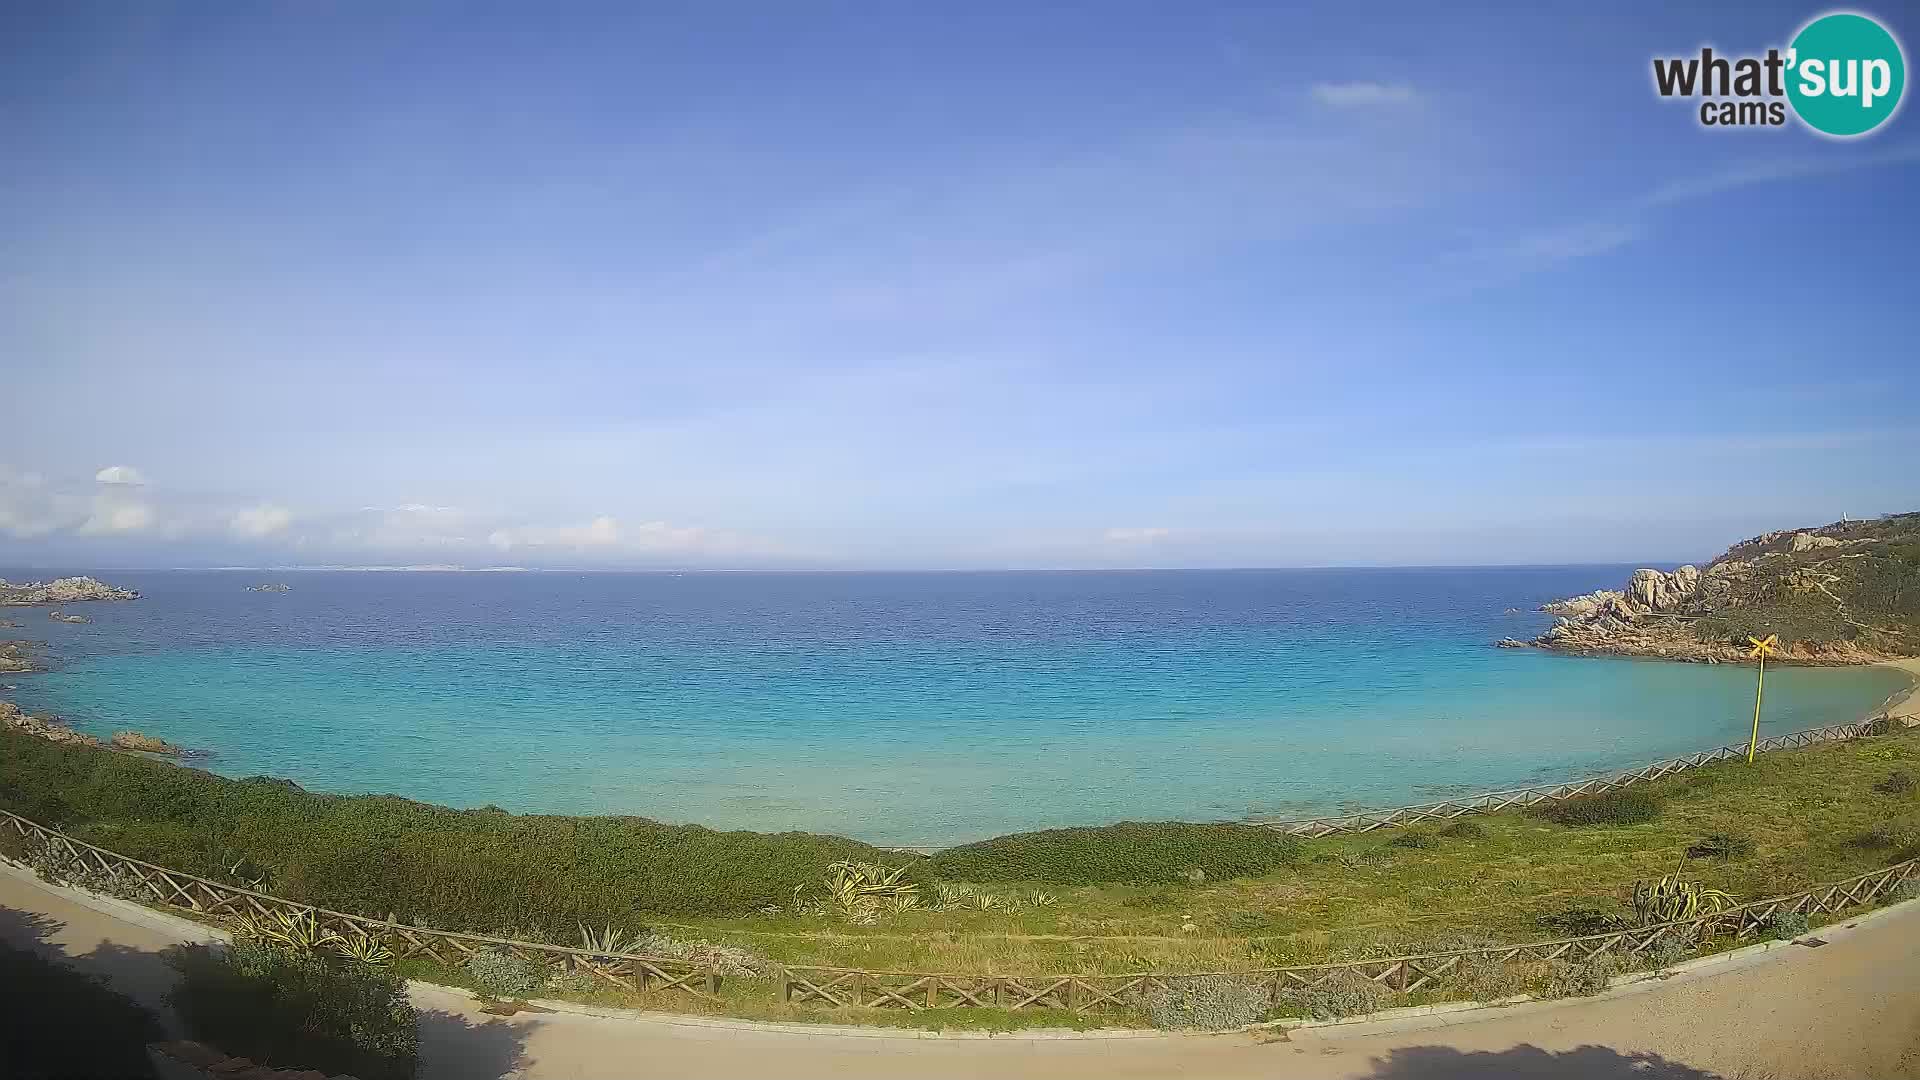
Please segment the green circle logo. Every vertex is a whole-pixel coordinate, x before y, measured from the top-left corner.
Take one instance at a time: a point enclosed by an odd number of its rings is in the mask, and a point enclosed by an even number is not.
[[[1855,13],[1834,13],[1812,20],[1795,36],[1788,51],[1788,97],[1797,115],[1812,128],[1827,135],[1845,138],[1864,134],[1880,126],[1896,112],[1904,91],[1905,69],[1903,50],[1892,34],[1873,19]]]

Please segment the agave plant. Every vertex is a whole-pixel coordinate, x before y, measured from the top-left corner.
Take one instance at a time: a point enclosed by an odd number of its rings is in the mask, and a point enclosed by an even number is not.
[[[360,927],[353,927],[344,933],[329,931],[324,940],[326,947],[343,957],[372,967],[385,967],[391,964],[394,957],[383,936]]]
[[[906,868],[843,860],[829,865],[825,888],[831,904],[845,915],[866,914],[883,905],[893,905],[903,897],[918,897],[918,885],[905,880]]]
[[[579,925],[583,949],[589,952],[606,955],[629,954],[640,951],[641,935],[614,928],[610,923],[598,931],[584,924]]]
[[[281,910],[272,910],[260,915],[241,915],[236,918],[235,932],[240,936],[303,952],[315,951],[328,943],[333,934],[320,926],[314,912],[304,911],[291,913]]]
[[[1633,903],[1640,925],[1647,926],[1684,920],[1717,913],[1732,905],[1733,897],[1725,891],[1709,888],[1676,874],[1665,876],[1653,882],[1635,882]]]

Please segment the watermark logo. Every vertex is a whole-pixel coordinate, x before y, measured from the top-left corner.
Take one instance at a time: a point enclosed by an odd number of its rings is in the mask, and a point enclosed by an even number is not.
[[[1836,12],[1817,17],[1801,28],[1786,49],[1769,48],[1763,56],[1728,57],[1704,46],[1697,56],[1655,58],[1652,62],[1655,89],[1662,98],[1699,98],[1698,121],[1705,127],[1782,127],[1790,114],[1814,130],[1830,137],[1849,138],[1864,135],[1882,126],[1898,111],[1905,89],[1905,55],[1899,42],[1883,24],[1868,16],[1851,12]]]

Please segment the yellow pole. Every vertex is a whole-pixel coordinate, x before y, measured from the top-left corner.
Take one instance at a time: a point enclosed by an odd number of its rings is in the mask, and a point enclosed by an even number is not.
[[[1764,684],[1765,652],[1763,648],[1759,654],[1759,661],[1755,711],[1747,761],[1750,765],[1753,762],[1757,746],[1757,735]]]

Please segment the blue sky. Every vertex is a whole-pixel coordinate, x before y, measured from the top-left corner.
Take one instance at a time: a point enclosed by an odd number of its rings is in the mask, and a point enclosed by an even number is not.
[[[1684,560],[1768,528],[1920,507],[1920,305],[1913,303],[1920,132],[1911,107],[1870,138],[1835,143],[1796,127],[1713,132],[1651,90],[1650,57],[1783,46],[1815,6],[1517,5],[1484,15],[1421,5],[499,5],[0,4],[0,351],[9,405],[0,428],[0,565],[389,564],[748,567],[1234,566]],[[1912,52],[1914,26],[1881,11]]]

